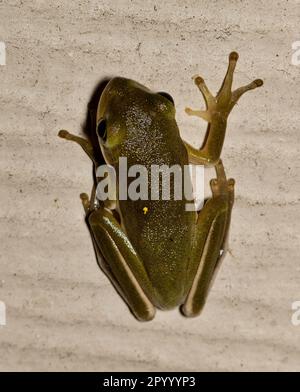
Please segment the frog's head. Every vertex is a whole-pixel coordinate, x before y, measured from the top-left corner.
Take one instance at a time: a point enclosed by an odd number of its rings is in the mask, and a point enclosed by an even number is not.
[[[164,129],[170,129],[169,122],[175,122],[175,113],[174,102],[171,96],[166,93],[157,93],[153,92],[144,86],[132,80],[119,77],[110,80],[106,86],[100,98],[97,111],[97,126],[96,130],[102,151],[107,162],[112,164],[117,162],[120,156],[126,156],[134,154],[136,159],[137,154],[143,155],[143,148],[146,150],[147,141],[151,139],[152,141],[156,138],[163,138]]]

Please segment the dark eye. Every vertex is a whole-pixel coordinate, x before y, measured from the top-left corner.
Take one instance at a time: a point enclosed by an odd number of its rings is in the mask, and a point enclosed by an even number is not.
[[[159,92],[158,94],[166,98],[167,99],[174,105],[174,101],[171,95],[165,92]]]
[[[102,118],[98,124],[97,129],[97,133],[100,138],[104,141],[105,141],[107,136],[106,127],[106,121],[103,119]]]

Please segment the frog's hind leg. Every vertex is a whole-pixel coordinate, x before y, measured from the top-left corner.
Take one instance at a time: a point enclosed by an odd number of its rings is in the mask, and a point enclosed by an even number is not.
[[[145,269],[142,263],[126,235],[121,228],[119,223],[110,210],[104,207],[107,203],[101,203],[99,208],[95,208],[95,196],[96,190],[94,185],[92,190],[91,201],[85,192],[80,195],[87,218],[87,222],[91,233],[98,259],[102,268],[125,300],[136,318],[142,321],[148,321],[154,318],[155,314],[155,308],[149,298],[154,297],[152,286]],[[58,135],[59,137],[73,141],[80,145],[93,162],[95,167],[97,167],[97,160],[92,145],[88,140],[72,134],[65,130],[61,130]]]
[[[110,211],[102,206],[91,211],[93,207],[86,194],[82,194],[81,197],[85,211],[88,213],[88,223],[91,233],[98,258],[102,259],[101,266],[126,302],[137,319],[141,321],[148,321],[154,318],[155,314],[155,308],[150,299],[154,296],[153,289],[144,266],[125,233],[117,220]]]
[[[86,216],[87,224],[90,231],[92,240],[98,263],[101,268],[110,280],[122,297],[124,297],[124,295],[121,290],[111,270],[105,260],[98,247],[94,237],[93,233],[90,228],[88,221],[88,217],[90,213],[94,210],[94,201],[93,203],[94,191],[95,187],[93,187],[91,196],[90,200],[89,197],[87,193],[81,193],[80,196],[82,203]]]
[[[196,231],[196,236],[195,245],[191,253],[188,275],[187,284],[190,288],[182,308],[183,314],[188,317],[192,317],[198,315],[201,311],[203,307],[217,270],[227,251],[227,244],[231,213],[234,195],[234,179],[227,180],[221,160],[215,167],[217,175],[217,179],[211,181],[212,194],[212,198],[208,200],[198,216]]]
[[[215,97],[211,93],[202,77],[198,76],[194,77],[194,82],[202,94],[206,105],[206,110],[193,110],[186,107],[186,114],[199,117],[208,122],[207,132],[203,146],[199,149],[194,148],[187,143],[185,143],[189,156],[190,162],[196,164],[200,164],[208,166],[212,166],[216,164],[220,157],[224,141],[228,115],[241,96],[247,91],[257,88],[264,83],[260,78],[245,86],[239,88],[232,92],[233,75],[239,55],[233,51],[229,56],[229,62],[227,71],[221,87],[218,93]]]

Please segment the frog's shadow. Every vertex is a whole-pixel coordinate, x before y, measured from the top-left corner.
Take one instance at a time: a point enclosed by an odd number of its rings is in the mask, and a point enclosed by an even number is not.
[[[97,109],[100,98],[103,91],[111,78],[105,77],[98,82],[91,95],[89,102],[87,106],[86,118],[84,123],[81,129],[82,132],[92,144],[94,150],[94,154],[96,158],[98,165],[105,163],[105,161],[101,151],[96,133],[96,121]]]

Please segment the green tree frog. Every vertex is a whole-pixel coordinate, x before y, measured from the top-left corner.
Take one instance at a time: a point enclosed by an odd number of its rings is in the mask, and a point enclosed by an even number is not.
[[[247,85],[232,91],[233,74],[238,57],[236,51],[229,54],[229,65],[222,85],[216,96],[212,95],[203,79],[199,76],[194,77],[194,82],[202,94],[206,105],[206,110],[185,109],[187,114],[197,116],[208,122],[207,134],[201,148],[197,149],[182,140],[175,119],[175,109],[173,99],[167,93],[155,93],[135,81],[120,77],[115,77],[109,81],[102,93],[98,105],[96,130],[102,153],[107,163],[117,168],[119,157],[126,157],[129,165],[142,164],[148,167],[153,164],[179,165],[183,167],[189,163],[215,167],[216,178],[210,181],[212,196],[206,202],[200,212],[185,210],[186,200],[120,200],[117,194],[114,208],[104,203],[95,204],[85,193],[81,195],[94,245],[103,262],[107,273],[138,320],[145,321],[154,319],[156,308],[166,310],[179,306],[183,315],[189,317],[197,316],[202,310],[215,274],[226,252],[231,213],[234,199],[234,180],[226,178],[224,168],[220,157],[224,140],[228,115],[241,96],[246,92],[262,85],[262,80],[258,79]],[[61,129],[58,136],[79,143],[96,165],[97,159],[93,145],[87,140]]]

